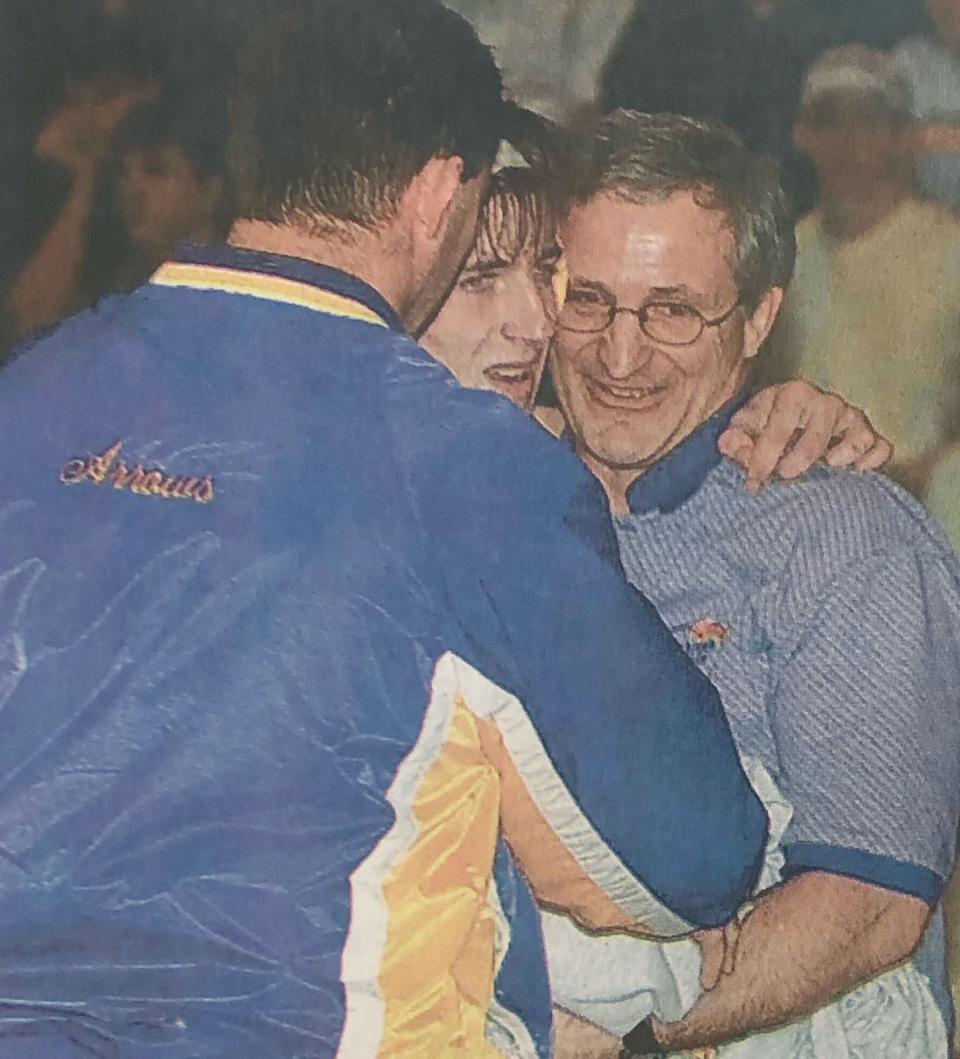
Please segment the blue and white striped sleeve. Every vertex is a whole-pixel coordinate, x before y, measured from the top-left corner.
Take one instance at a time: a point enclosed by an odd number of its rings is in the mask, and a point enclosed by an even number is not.
[[[814,869],[846,875],[936,903],[952,868],[960,802],[960,587],[955,560],[926,537],[857,560],[844,569],[817,607],[784,666],[773,691],[772,718],[782,770],[780,785],[794,807],[794,819],[785,837],[786,875]]]

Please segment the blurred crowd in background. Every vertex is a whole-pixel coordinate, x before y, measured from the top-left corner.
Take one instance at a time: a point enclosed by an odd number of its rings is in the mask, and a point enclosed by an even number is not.
[[[722,120],[783,165],[796,207],[800,250],[797,278],[760,372],[765,382],[799,373],[863,406],[897,449],[892,475],[926,501],[960,544],[960,376],[960,0],[448,0],[494,49],[515,99],[563,124],[576,125],[616,106]],[[229,228],[231,210],[225,178],[227,87],[236,48],[260,18],[282,6],[284,0],[3,0],[0,4],[0,154],[0,351],[113,292],[140,284],[179,241],[220,240]]]

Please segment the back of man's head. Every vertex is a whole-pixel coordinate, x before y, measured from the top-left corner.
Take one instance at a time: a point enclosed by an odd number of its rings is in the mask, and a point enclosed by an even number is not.
[[[320,234],[348,227],[377,229],[395,213],[406,188],[432,157],[462,157],[464,181],[491,165],[501,133],[502,84],[495,62],[467,22],[436,0],[297,0],[255,34],[240,61],[232,100],[229,169],[239,218],[293,225]]]
[[[772,159],[749,149],[735,132],[720,123],[700,121],[678,115],[617,110],[601,121],[597,135],[585,141],[585,149],[574,197],[582,202],[604,192],[638,204],[666,199],[679,192],[692,192],[703,207],[721,211],[733,232],[736,258],[733,269],[744,305],[752,311],[768,289],[787,286],[792,275],[796,251],[792,214],[781,182],[779,165]]]

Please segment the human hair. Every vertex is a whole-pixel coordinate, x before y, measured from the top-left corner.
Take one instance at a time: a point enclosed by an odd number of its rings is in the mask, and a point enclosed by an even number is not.
[[[501,165],[493,174],[487,196],[481,209],[474,255],[478,259],[511,262],[527,249],[543,248],[553,242],[567,203],[567,186],[568,164],[571,149],[569,139],[563,131],[547,118],[509,102],[504,109],[503,138],[497,160]]]
[[[435,0],[299,0],[257,29],[239,57],[231,104],[229,170],[238,217],[277,223],[292,223],[309,230],[338,231],[349,225],[374,230],[395,214],[407,186],[432,157],[461,157],[466,181],[491,165],[501,133],[502,82],[491,54],[464,19]]]
[[[156,100],[139,106],[128,115],[118,128],[114,138],[114,153],[118,156],[133,150],[154,150],[174,146],[180,149],[198,175],[205,176],[221,175],[225,172],[226,126],[225,110],[216,97],[206,100],[194,100],[191,106],[180,105],[167,99]]]
[[[733,234],[735,247],[734,275],[744,307],[752,313],[770,288],[788,286],[797,254],[793,220],[781,182],[779,166],[773,159],[749,150],[737,134],[723,125],[670,114],[649,114],[619,109],[603,119],[595,135],[584,142],[574,197],[581,203],[605,192],[639,205],[662,200],[680,192],[691,192],[701,207],[722,211]]]

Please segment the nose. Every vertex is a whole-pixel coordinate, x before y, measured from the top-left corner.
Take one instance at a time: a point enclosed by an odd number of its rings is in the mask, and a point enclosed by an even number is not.
[[[598,359],[610,378],[616,380],[624,380],[629,378],[648,364],[655,352],[653,345],[642,330],[635,314],[622,313],[617,315],[612,325],[599,341],[597,354]]]
[[[551,336],[553,328],[544,300],[533,278],[527,276],[517,277],[504,301],[504,318],[501,328],[501,333],[504,338],[513,342],[520,342],[540,349]]]

